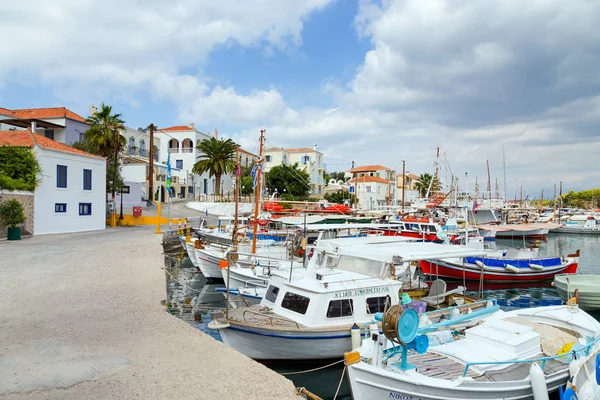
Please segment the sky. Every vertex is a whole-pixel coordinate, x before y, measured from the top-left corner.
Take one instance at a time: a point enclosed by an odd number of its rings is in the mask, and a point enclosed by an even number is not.
[[[522,189],[530,198],[551,197],[553,187],[563,181],[563,191],[600,187],[600,28],[600,1],[596,0],[380,0],[255,0],[251,1],[147,0],[32,0],[0,2],[0,35],[4,36],[0,66],[0,106],[7,109],[64,106],[86,117],[92,104],[109,103],[133,129],[154,123],[159,127],[194,123],[196,128],[209,134],[215,129],[256,153],[260,129],[266,129],[267,147],[312,147],[316,142],[331,172],[349,169],[353,160],[358,165],[381,164],[401,172],[403,159],[407,170],[417,174],[434,173],[438,146],[441,183],[446,184],[458,176],[460,188],[473,189],[476,178],[482,191],[487,187],[486,159],[489,163],[493,191],[496,183],[512,197]]]

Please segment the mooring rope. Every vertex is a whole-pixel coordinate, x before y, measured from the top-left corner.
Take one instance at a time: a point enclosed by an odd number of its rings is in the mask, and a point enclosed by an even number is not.
[[[344,360],[340,360],[335,362],[324,366],[311,369],[303,371],[292,372],[284,373],[280,373],[280,375],[285,375],[283,376],[289,375],[293,375],[307,373],[316,371],[327,368],[340,363],[344,362]]]
[[[348,366],[345,366],[343,371],[334,397],[333,400],[336,400],[337,397],[342,383],[343,379],[344,378],[347,367]]]

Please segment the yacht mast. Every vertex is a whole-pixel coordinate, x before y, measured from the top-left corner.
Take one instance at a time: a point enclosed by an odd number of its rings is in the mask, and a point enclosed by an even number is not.
[[[256,242],[258,222],[259,206],[259,197],[262,197],[261,184],[261,178],[262,170],[261,165],[263,161],[263,149],[264,133],[266,130],[262,129],[260,132],[259,159],[256,161],[257,167],[256,174],[258,174],[257,179],[257,183],[255,189],[255,200],[254,215],[253,232],[251,252],[254,255],[256,251]]]

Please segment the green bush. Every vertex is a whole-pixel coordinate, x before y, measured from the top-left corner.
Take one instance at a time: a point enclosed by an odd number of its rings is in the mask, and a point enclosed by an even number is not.
[[[14,227],[19,224],[24,223],[26,219],[24,213],[23,207],[19,201],[15,199],[10,199],[0,204],[0,219],[2,219],[4,225]]]
[[[5,146],[0,147],[0,188],[8,190],[22,190],[33,191],[39,182],[38,175],[41,171],[40,167],[32,151],[28,148]]]

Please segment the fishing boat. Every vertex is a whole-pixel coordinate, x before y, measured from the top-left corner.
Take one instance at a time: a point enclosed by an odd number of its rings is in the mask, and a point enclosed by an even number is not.
[[[412,283],[397,279],[398,270],[410,268],[410,263],[425,258],[434,259],[452,256],[479,255],[480,251],[461,246],[408,242],[406,243],[355,245],[342,248],[334,255],[317,247],[302,278],[296,279],[275,274],[270,278],[266,293],[259,305],[228,310],[226,314],[213,314],[213,321],[207,326],[211,329],[218,330],[224,343],[249,357],[260,360],[327,359],[338,358],[352,348],[351,328],[362,329],[372,321],[375,313],[384,311],[386,306],[399,304],[399,291]]]
[[[564,392],[559,387],[560,395],[560,400],[583,400],[585,399],[596,400],[600,399],[600,361],[599,357],[600,351],[597,351],[584,357],[572,362],[570,366],[571,376],[567,381],[566,388]]]
[[[600,224],[598,220],[592,215],[574,215],[566,218],[566,219],[560,226],[556,228],[551,230],[552,233],[560,233],[583,234],[600,234]]]
[[[423,240],[429,242],[441,243],[446,240],[453,241],[459,237],[458,232],[453,232],[443,228],[439,223],[427,217],[420,217],[408,216],[398,220],[392,220],[388,222],[392,225],[390,226],[383,226],[380,228],[386,236],[400,236]]]
[[[516,310],[508,312],[497,311],[475,322],[472,317],[477,314],[457,315],[443,321],[430,324],[407,310],[401,312],[391,309],[381,317],[383,324],[383,334],[375,333],[356,350],[345,355],[350,384],[354,400],[387,399],[451,400],[476,399],[548,399],[548,394],[566,383],[570,375],[569,369],[579,359],[600,349],[600,323],[584,311],[564,305]]]
[[[577,296],[579,308],[588,311],[593,311],[600,310],[600,275],[582,274],[561,274],[554,277],[553,286],[557,289],[558,293],[562,300],[566,302],[570,299]]]
[[[538,239],[543,240],[547,238],[548,232],[552,229],[558,228],[561,225],[552,223],[525,223],[521,224],[493,225],[482,224],[478,225],[479,230],[495,232],[495,239]]]
[[[578,251],[565,257],[536,257],[529,250],[521,249],[510,249],[497,254],[497,252],[489,252],[483,256],[436,260],[438,261],[422,260],[419,265],[424,273],[434,276],[475,281],[483,280],[487,282],[493,281],[498,282],[533,282],[552,279],[558,274],[576,274],[578,267],[580,252]]]

